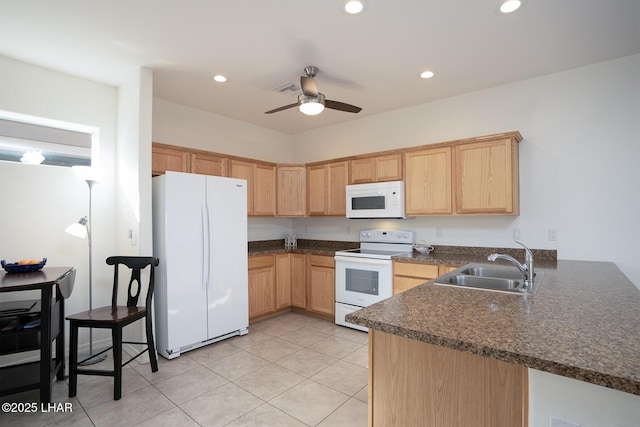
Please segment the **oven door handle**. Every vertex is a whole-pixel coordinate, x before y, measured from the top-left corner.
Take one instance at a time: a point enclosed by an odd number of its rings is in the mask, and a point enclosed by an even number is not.
[[[336,255],[334,258],[336,262],[342,262],[354,264],[378,265],[390,265],[391,261],[390,259],[378,259],[359,257],[347,257]]]

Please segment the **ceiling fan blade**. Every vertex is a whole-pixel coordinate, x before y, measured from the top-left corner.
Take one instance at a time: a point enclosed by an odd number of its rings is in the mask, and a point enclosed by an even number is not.
[[[266,112],[263,114],[270,114],[285,110],[290,108],[298,106],[298,103],[294,103],[292,104],[291,104],[276,108],[272,110]]]
[[[305,95],[310,96],[317,96],[318,92],[317,86],[315,81],[312,77],[302,76],[301,75],[300,81],[302,90]]]
[[[330,100],[325,100],[325,107],[328,108],[346,112],[355,113],[359,113],[362,109],[363,108],[359,107],[349,104],[341,102]]]

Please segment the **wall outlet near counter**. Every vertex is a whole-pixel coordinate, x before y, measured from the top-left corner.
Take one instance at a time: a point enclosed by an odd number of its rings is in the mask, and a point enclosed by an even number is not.
[[[442,227],[438,226],[437,228],[436,226],[436,232],[435,230],[436,237],[443,237],[443,231]]]
[[[548,229],[548,240],[551,241],[557,241],[557,229]]]
[[[519,228],[513,228],[513,239],[516,240],[520,240],[521,238],[521,233]]]

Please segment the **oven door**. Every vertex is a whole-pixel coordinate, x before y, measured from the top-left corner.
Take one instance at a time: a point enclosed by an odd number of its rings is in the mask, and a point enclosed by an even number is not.
[[[336,302],[362,307],[365,307],[392,296],[392,261],[389,259],[377,259],[354,257],[335,256],[335,266]]]

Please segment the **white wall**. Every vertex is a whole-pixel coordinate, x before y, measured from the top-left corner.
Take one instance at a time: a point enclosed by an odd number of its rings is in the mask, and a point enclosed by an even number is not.
[[[162,100],[154,97],[153,104],[153,141],[156,142],[204,150],[277,163],[288,163],[292,161],[293,149],[291,136],[247,123]]]
[[[578,424],[582,427],[637,427],[640,422],[640,400],[638,396],[575,380],[545,372],[529,369],[529,389],[531,397],[529,404],[529,427],[554,427],[550,424],[551,416]]]
[[[112,87],[76,78],[0,56],[0,110],[47,118],[99,128],[100,138],[99,150],[101,181],[93,189],[93,273],[94,305],[108,304],[110,300],[112,271],[103,261],[115,252],[116,247],[113,235],[116,228],[115,161],[117,110],[117,90]],[[0,180],[2,184],[3,198],[0,220],[3,229],[0,239],[0,258],[10,261],[26,258],[48,257],[48,266],[74,266],[77,270],[75,288],[65,307],[67,314],[88,309],[88,241],[75,238],[63,232],[66,227],[88,213],[88,186],[73,174],[71,168],[26,165],[0,161]],[[81,334],[81,343],[86,342],[86,334]],[[15,294],[11,296],[20,299],[24,296]]]
[[[639,240],[640,180],[640,54],[624,58],[378,115],[330,127],[295,135],[294,161],[303,163],[357,154],[446,141],[519,129],[525,139],[520,144],[521,214],[517,217],[425,217],[389,223],[394,228],[417,230],[417,240],[425,239],[428,243],[479,246],[512,246],[513,228],[519,228],[522,240],[532,248],[557,248],[559,258],[570,259],[612,261],[640,288]],[[299,237],[338,239],[351,227],[354,232],[378,223],[341,219],[302,219],[293,221]],[[558,241],[552,242],[547,240],[547,229],[557,229]],[[443,227],[443,238],[435,237],[435,227]]]

